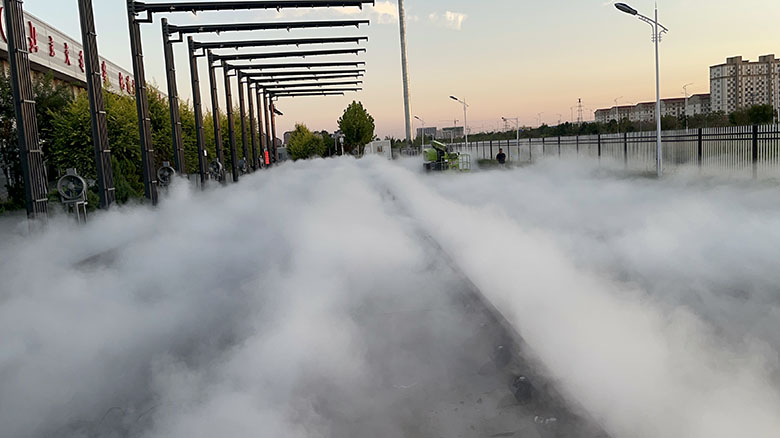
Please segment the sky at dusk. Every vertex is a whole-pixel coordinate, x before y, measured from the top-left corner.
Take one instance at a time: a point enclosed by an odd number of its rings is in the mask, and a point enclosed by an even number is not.
[[[537,125],[540,121],[550,124],[569,120],[579,97],[590,120],[594,109],[613,106],[616,97],[621,104],[654,99],[654,62],[650,26],[613,8],[612,3],[601,0],[406,0],[410,78],[413,114],[425,119],[428,126],[451,126],[456,118],[462,124],[462,107],[447,97],[453,94],[469,102],[469,128],[474,132],[502,128],[501,117],[519,117],[524,125]],[[284,99],[277,104],[286,116],[279,118],[279,133],[290,130],[296,122],[302,122],[314,130],[335,130],[338,117],[349,102],[360,99],[376,120],[377,136],[403,136],[403,109],[399,38],[396,1],[378,1],[374,7],[343,9],[323,9],[263,12],[180,13],[167,16],[172,24],[243,22],[366,18],[372,21],[370,27],[336,29],[248,32],[195,37],[201,41],[224,39],[292,38],[314,36],[368,36],[367,53],[359,57],[368,63],[362,91],[344,96]],[[780,0],[668,0],[659,2],[660,22],[671,29],[661,46],[662,97],[681,97],[683,84],[692,83],[689,93],[709,92],[709,66],[724,62],[727,57],[740,55],[755,61],[760,55],[780,52],[776,21],[780,13]],[[125,0],[94,0],[100,54],[131,71]],[[80,36],[76,0],[26,0],[24,9],[72,36]],[[148,79],[165,90],[160,24],[161,15],[156,15],[154,24],[142,25]],[[180,95],[185,99],[191,98],[186,47],[178,43],[176,53]],[[652,14],[653,0],[635,0],[628,3],[646,15]],[[298,50],[282,47],[242,50],[248,52]],[[342,58],[328,56],[327,61],[355,60],[355,55]],[[207,78],[205,62],[201,62],[201,78]],[[299,50],[315,50],[323,46],[305,46]],[[205,98],[208,91],[205,80],[202,89]],[[326,48],[356,47],[351,45]]]

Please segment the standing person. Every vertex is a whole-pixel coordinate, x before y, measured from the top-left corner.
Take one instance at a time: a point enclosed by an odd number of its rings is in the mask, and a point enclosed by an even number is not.
[[[497,156],[496,155],[496,159],[499,165],[503,167],[506,163],[506,154],[504,153],[502,148],[499,148],[499,152]]]

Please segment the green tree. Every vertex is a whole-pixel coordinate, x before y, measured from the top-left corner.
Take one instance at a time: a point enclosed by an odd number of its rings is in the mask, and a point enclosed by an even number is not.
[[[318,157],[322,157],[326,152],[326,148],[324,140],[321,135],[312,133],[304,124],[296,124],[295,129],[290,136],[288,145],[288,149],[291,159],[295,160],[308,159]]]
[[[774,109],[772,105],[763,104],[765,105],[757,105],[750,107],[747,111],[750,123],[754,125],[771,124],[774,120]]]
[[[357,102],[353,101],[344,112],[338,122],[339,127],[345,138],[344,144],[345,152],[353,152],[356,148],[358,156],[362,151],[363,147],[374,139],[375,125],[373,117],[366,111],[361,102]]]

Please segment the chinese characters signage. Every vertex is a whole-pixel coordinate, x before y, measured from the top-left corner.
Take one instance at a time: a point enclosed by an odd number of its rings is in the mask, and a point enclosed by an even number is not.
[[[86,71],[85,56],[81,42],[69,37],[41,20],[25,12],[25,25],[27,46],[30,62],[35,65],[41,70],[49,70],[84,84]],[[100,69],[103,80],[111,91],[122,94],[134,95],[135,85],[132,74],[107,60],[100,58]],[[0,3],[0,50],[7,51],[7,36],[5,30],[5,19],[2,5]]]

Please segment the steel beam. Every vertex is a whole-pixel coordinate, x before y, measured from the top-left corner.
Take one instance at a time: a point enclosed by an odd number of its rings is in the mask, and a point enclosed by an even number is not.
[[[298,89],[297,91],[304,93],[323,91],[336,92],[345,92],[360,91],[362,88],[341,88],[319,89],[313,88],[315,89]],[[277,92],[282,93],[292,91],[288,88],[267,88],[264,90],[273,95]]]
[[[354,27],[358,28],[363,24],[369,25],[369,20],[341,20],[339,21],[314,21],[292,22],[249,23],[217,24],[191,25],[178,26],[170,25],[169,28],[172,33],[186,34],[231,32],[246,31],[269,30],[282,30],[337,27]]]
[[[333,44],[354,43],[358,44],[362,41],[367,41],[368,37],[362,36],[360,37],[344,37],[322,38],[309,38],[258,40],[219,41],[209,42],[196,42],[196,48],[201,49],[232,49],[258,47],[293,45],[295,46],[321,44]]]
[[[240,126],[241,132],[242,151],[247,168],[248,170],[250,166],[249,144],[247,134],[246,117],[246,96],[243,77],[240,71],[236,71],[239,99]]]
[[[359,55],[361,53],[366,52],[366,48],[360,48],[356,49],[342,49],[320,50],[305,51],[285,52],[248,53],[244,53],[225,55],[221,55],[215,54],[215,59],[223,61],[252,60],[265,59],[291,58],[298,57],[305,58],[311,56],[338,55],[349,54]]]
[[[364,61],[341,61],[339,62],[324,62],[302,63],[263,64],[235,64],[227,63],[231,68],[235,67],[244,69],[244,71],[251,70],[257,70],[264,71],[277,69],[300,68],[304,68],[308,69],[315,68],[338,67],[358,67],[363,66],[367,63]]]
[[[111,154],[108,133],[102,80],[95,27],[92,0],[79,0],[80,21],[88,97],[90,105],[92,135],[95,158],[100,207],[107,210],[115,200],[115,191],[111,159]]]
[[[225,83],[226,107],[227,118],[231,156],[231,167],[233,175],[232,176],[234,182],[239,182],[238,159],[235,129],[234,129],[232,93],[230,77],[230,70],[223,60],[222,65]]]
[[[161,20],[166,77],[172,130],[172,149],[174,160],[174,167],[177,173],[183,174],[186,173],[184,159],[182,127],[179,104],[178,90],[177,83],[173,47],[173,42],[181,42],[180,38],[176,40],[171,40],[167,18]]]
[[[19,152],[25,188],[27,214],[29,219],[45,221],[47,217],[47,197],[48,193],[47,182],[43,161],[43,151],[40,143],[37,120],[35,99],[31,77],[31,71],[25,31],[25,24],[22,0],[3,0],[6,22],[6,37],[8,41],[8,48],[11,76],[11,83],[14,101]]]
[[[233,10],[270,9],[295,8],[338,7],[357,7],[361,8],[365,4],[374,4],[374,0],[311,0],[307,1],[287,0],[277,0],[273,1],[227,1],[195,2],[191,1],[177,2],[160,2],[150,3],[135,1],[134,8],[139,12],[159,13],[216,11]]]
[[[255,121],[254,101],[252,91],[252,84],[247,80],[247,92],[249,116],[251,145],[253,162],[251,167],[253,171],[259,169],[257,141],[257,125]]]
[[[260,86],[270,90],[279,89],[304,88],[309,87],[320,87],[338,85],[348,85],[357,86],[363,83],[360,81],[350,81],[328,82],[309,82],[290,84],[284,84],[266,83],[262,81],[255,81],[255,83],[260,85]]]
[[[278,93],[273,96],[277,98],[296,97],[319,96],[343,96],[346,94],[343,92],[324,92],[320,93],[310,92],[304,93],[288,92],[283,93]]]
[[[222,173],[220,176],[220,182],[225,183],[224,167],[225,163],[223,149],[223,144],[221,128],[221,121],[220,117],[218,96],[216,78],[216,67],[211,52],[207,50],[207,55],[211,96],[214,135],[217,160],[223,167]]]
[[[188,46],[189,52],[193,105],[195,120],[196,137],[198,156],[198,163],[201,188],[205,188],[207,172],[204,123],[203,124],[202,101],[197,59],[201,56],[196,54],[196,50],[194,46],[192,37],[188,37]]]
[[[151,125],[145,75],[145,69],[140,27],[141,23],[151,23],[151,16],[143,20],[136,19],[136,14],[143,11],[136,9],[136,3],[132,0],[127,0],[127,6],[131,52],[135,82],[136,103],[139,128],[139,133],[142,161],[142,168],[145,197],[155,206],[158,201],[158,183],[154,169],[155,155],[151,135]]]
[[[282,78],[300,76],[325,75],[348,74],[363,75],[366,70],[364,69],[340,70],[314,70],[292,71],[270,72],[246,73],[246,69],[240,67],[245,72],[245,76],[252,78]]]

